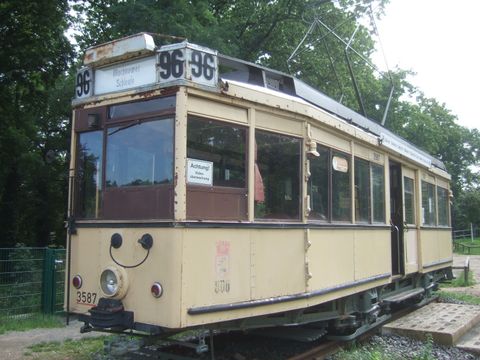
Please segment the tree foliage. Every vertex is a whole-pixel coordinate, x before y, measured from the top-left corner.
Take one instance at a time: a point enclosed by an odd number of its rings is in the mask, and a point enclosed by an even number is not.
[[[53,155],[62,152],[65,158],[65,119],[68,119],[65,93],[56,92],[57,84],[65,75],[73,55],[71,47],[63,32],[68,28],[68,1],[3,1],[0,5],[0,87],[0,239],[2,246],[10,246],[17,242],[43,245],[47,244],[52,232],[61,233],[61,221],[63,217],[65,188],[63,179],[64,167],[64,160]]]
[[[225,54],[261,64],[294,75],[355,110],[360,111],[346,59],[347,52],[369,118],[381,122],[393,83],[394,90],[386,126],[413,143],[440,158],[452,175],[457,224],[463,225],[468,221],[479,223],[478,215],[468,203],[479,194],[478,159],[480,144],[480,132],[462,127],[446,105],[425,96],[407,80],[413,73],[397,68],[386,77],[371,66],[371,56],[375,50],[375,17],[381,17],[388,0],[277,0],[273,1],[225,0],[41,0],[36,2],[7,0],[0,4],[0,150],[0,240],[2,247],[20,242],[42,245],[47,244],[51,233],[57,234],[58,241],[62,240],[66,206],[67,172],[70,101],[73,90],[72,74],[75,70],[72,46],[65,37],[65,31],[70,27],[76,30],[76,45],[79,55],[90,46],[140,32],[172,35],[216,49]],[[179,41],[157,36],[157,44]],[[347,42],[356,50],[345,50]],[[327,29],[335,29],[335,37]]]

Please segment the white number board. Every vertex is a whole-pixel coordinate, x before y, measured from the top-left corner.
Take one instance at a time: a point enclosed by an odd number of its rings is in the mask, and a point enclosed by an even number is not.
[[[216,87],[218,79],[218,66],[216,52],[211,50],[190,44],[183,43],[170,46],[165,46],[161,48],[157,56],[158,70],[158,81],[161,83],[166,83],[181,79],[187,80],[207,86]]]
[[[98,95],[113,92],[126,90],[137,87],[156,83],[156,58],[153,56],[142,59],[126,62],[116,65],[97,69],[95,72],[95,82],[94,89],[95,95]]]
[[[200,185],[206,185],[213,186],[213,162],[194,159],[187,158],[187,183],[191,184]]]

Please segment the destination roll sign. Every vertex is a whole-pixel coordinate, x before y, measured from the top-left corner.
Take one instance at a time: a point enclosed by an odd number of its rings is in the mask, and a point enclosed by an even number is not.
[[[191,84],[197,84],[203,87],[217,88],[218,78],[218,63],[216,51],[185,42],[177,44],[166,45],[155,51],[151,51],[147,56],[132,60],[118,61],[118,54],[114,64],[108,64],[108,60],[102,59],[101,66],[97,67],[92,63],[78,71],[76,78],[75,95],[76,99],[83,99],[92,96],[130,90],[143,87],[156,85],[160,87]]]

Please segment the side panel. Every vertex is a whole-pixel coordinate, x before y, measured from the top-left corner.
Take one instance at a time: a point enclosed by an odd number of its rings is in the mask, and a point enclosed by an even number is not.
[[[329,287],[354,281],[355,275],[354,234],[352,230],[310,230],[310,239],[311,245],[308,250],[309,270],[312,276],[309,282],[309,289],[319,289]]]
[[[450,229],[421,229],[421,236],[422,264],[423,268],[428,268],[440,263],[446,262],[452,260],[452,250],[451,233]]]
[[[297,229],[281,230],[274,230],[264,229],[262,230],[253,230],[251,234],[252,240],[252,259],[254,270],[254,283],[252,283],[252,294],[254,299],[259,299],[290,294],[297,294],[305,292],[305,263],[304,230]]]
[[[391,273],[390,238],[390,230],[365,230],[359,230],[355,231],[355,280],[360,280],[382,274]]]

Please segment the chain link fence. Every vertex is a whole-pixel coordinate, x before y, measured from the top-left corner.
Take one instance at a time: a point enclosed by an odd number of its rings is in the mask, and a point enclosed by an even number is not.
[[[26,315],[36,313],[55,313],[63,311],[65,268],[65,249],[15,247],[17,248],[0,248],[0,317],[10,317]]]

